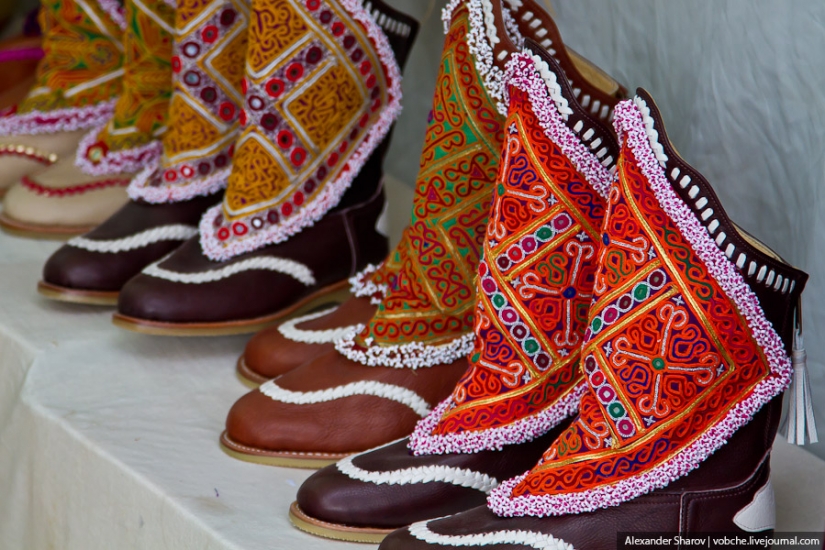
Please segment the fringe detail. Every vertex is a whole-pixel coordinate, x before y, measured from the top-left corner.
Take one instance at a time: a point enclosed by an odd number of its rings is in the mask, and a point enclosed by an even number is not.
[[[97,142],[99,133],[106,127],[102,125],[92,130],[83,137],[77,149],[75,163],[77,167],[87,174],[97,176],[124,173],[133,173],[148,165],[155,168],[162,153],[162,145],[160,140],[154,140],[144,145],[132,148],[115,151],[108,151],[99,163],[94,163],[86,157],[87,150]]]
[[[426,345],[416,342],[402,345],[382,346],[373,345],[372,339],[366,339],[367,348],[362,348],[356,344],[355,337],[364,330],[365,325],[361,324],[355,326],[350,334],[335,343],[336,350],[350,360],[369,366],[375,366],[416,369],[451,363],[468,354],[472,351],[475,337],[475,333],[468,333],[447,343],[438,345]]]
[[[99,126],[106,123],[114,114],[114,109],[117,98],[91,106],[63,108],[50,111],[33,111],[20,114],[12,113],[0,118],[0,135],[30,135],[49,134],[86,129]]]

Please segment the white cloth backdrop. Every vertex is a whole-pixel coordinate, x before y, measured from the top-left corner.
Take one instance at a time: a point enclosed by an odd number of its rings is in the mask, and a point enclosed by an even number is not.
[[[818,422],[824,440],[825,432],[825,304],[825,150],[825,3],[820,0],[679,0],[553,0],[556,18],[564,42],[618,79],[632,92],[641,85],[653,95],[662,111],[669,135],[683,157],[708,178],[734,221],[778,252],[783,258],[812,275],[803,298],[804,332]],[[440,1],[389,0],[394,6],[426,20],[404,79],[404,111],[389,154],[388,172],[413,186],[441,46]],[[825,459],[825,442],[807,448]]]

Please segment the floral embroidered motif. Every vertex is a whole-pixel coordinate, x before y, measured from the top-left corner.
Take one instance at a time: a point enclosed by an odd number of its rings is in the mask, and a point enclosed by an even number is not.
[[[125,4],[126,30],[124,34],[125,57],[124,62],[123,91],[118,99],[113,116],[106,124],[93,130],[81,141],[77,153],[77,165],[87,173],[96,175],[138,171],[149,163],[155,162],[160,152],[160,144],[157,138],[165,129],[171,91],[171,59],[174,31],[174,9],[161,0],[144,0],[139,2],[127,0]]]
[[[231,168],[235,140],[240,131],[240,109],[243,101],[242,82],[247,46],[249,9],[247,0],[228,0],[208,3],[184,2],[178,7],[175,47],[172,62],[174,89],[169,111],[170,127],[163,137],[163,153],[158,167],[150,166],[135,177],[129,189],[130,197],[155,203],[186,200],[196,196],[214,193],[225,187]]]
[[[400,73],[385,34],[357,0],[253,0],[246,74],[243,81],[244,101],[240,112],[231,105],[222,106],[218,114],[228,122],[238,117],[243,128],[235,146],[234,160],[223,205],[207,211],[201,223],[201,243],[208,257],[219,261],[287,238],[315,222],[337,203],[371,153],[387,133],[400,108]]]

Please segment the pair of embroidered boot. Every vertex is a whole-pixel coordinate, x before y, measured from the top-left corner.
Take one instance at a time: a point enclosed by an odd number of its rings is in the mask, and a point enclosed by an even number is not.
[[[355,297],[333,311],[293,320],[253,337],[238,364],[239,375],[250,384],[265,382],[233,405],[221,443],[236,458],[269,464],[317,467],[363,450],[409,435],[417,421],[449,394],[467,368],[466,354],[472,349],[475,296],[474,274],[478,269],[505,130],[505,116],[499,112],[504,60],[517,49],[507,32],[520,41],[522,34],[540,39],[553,48],[582,93],[591,99],[592,118],[606,121],[622,89],[610,79],[563,48],[552,20],[533,2],[509,4],[504,12],[500,2],[454,2],[445,12],[446,35],[441,66],[414,199],[412,223],[384,264],[354,280]],[[589,83],[597,80],[604,88]]]
[[[500,171],[477,281],[476,342],[468,370],[449,398],[417,425],[413,437],[342,461],[311,476],[301,488],[289,515],[298,527],[320,535],[349,540],[377,541],[399,526],[380,546],[384,550],[471,547],[556,549],[617,547],[617,532],[766,532],[773,528],[773,498],[768,460],[781,413],[781,395],[791,382],[798,303],[807,278],[730,221],[707,181],[681,158],[669,142],[657,107],[644,90],[615,107],[613,121],[618,139],[583,107],[587,97],[577,94],[551,56],[530,42],[508,65],[509,115]]]
[[[136,331],[168,335],[212,335],[254,331],[281,317],[337,299],[346,286],[346,279],[369,263],[380,261],[387,252],[387,240],[377,223],[384,206],[381,166],[392,124],[400,109],[400,71],[417,31],[417,23],[380,2],[329,1],[231,0],[177,9],[175,54],[172,60],[175,89],[160,164],[143,170],[129,185],[130,202],[95,231],[71,241],[48,260],[40,292],[57,299],[90,303],[118,304],[115,323]],[[265,20],[278,24],[250,25],[249,20]]]
[[[23,101],[0,116],[0,146],[1,187],[8,190],[0,223],[7,231],[34,237],[60,238],[87,231],[102,221],[126,201],[125,187],[138,167],[155,159],[159,145],[156,138],[165,131],[168,102],[171,92],[172,8],[161,0],[150,2],[126,2],[124,8],[114,1],[80,2],[73,0],[43,0],[40,9],[44,55],[37,70],[36,82]]]

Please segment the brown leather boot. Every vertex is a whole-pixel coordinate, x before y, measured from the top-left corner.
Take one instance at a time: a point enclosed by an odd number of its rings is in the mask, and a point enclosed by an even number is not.
[[[159,260],[196,234],[199,221],[206,210],[220,202],[230,169],[235,140],[240,131],[239,113],[243,97],[241,82],[247,43],[248,13],[228,1],[177,7],[176,12],[176,33],[172,59],[172,81],[175,92],[169,104],[169,128],[162,140],[163,152],[158,162],[149,163],[129,184],[130,201],[95,230],[71,240],[48,260],[38,289],[41,294],[53,299],[90,304],[116,305],[118,293],[125,283],[148,265]]]
[[[543,443],[551,443],[569,423],[564,419],[575,413],[585,383],[578,364],[592,295],[607,193],[614,179],[618,145],[608,122],[617,100],[590,84],[579,72],[568,68],[569,77],[579,86],[579,94],[608,106],[601,118],[579,104],[562,68],[545,51],[518,59],[525,67],[509,87],[509,110],[501,170],[493,203],[479,272],[475,330],[476,342],[469,369],[447,400],[417,426],[411,439],[340,461],[311,476],[300,488],[289,517],[295,525],[314,534],[349,540],[379,540],[393,529],[429,518],[457,513],[482,504],[488,492],[505,480],[521,473],[541,457]],[[542,27],[548,30],[556,56],[567,56],[552,20],[541,13]],[[470,2],[470,9],[484,11],[483,4]]]
[[[252,1],[253,17],[278,17],[287,12],[304,23],[289,29],[289,39],[277,40],[280,48],[269,48],[274,29],[251,26],[243,84],[244,98],[240,115],[242,130],[234,146],[233,164],[222,204],[208,210],[200,222],[199,237],[189,241],[168,258],[150,266],[123,288],[115,324],[139,332],[170,335],[206,335],[254,332],[275,321],[329,303],[339,302],[347,295],[347,279],[370,263],[378,263],[387,253],[387,239],[376,226],[384,205],[381,167],[391,127],[400,107],[400,71],[417,31],[417,23],[381,2],[372,2],[367,9],[348,0],[309,1],[300,3]],[[306,44],[293,52],[292,43]]]
[[[791,355],[796,307],[808,277],[732,224],[707,181],[679,156],[668,141],[659,111],[646,91],[639,89],[635,98],[616,107],[615,123],[620,139],[619,179],[610,192],[592,304],[582,354],[587,387],[578,415],[531,470],[500,485],[490,495],[487,506],[438,520],[419,522],[386,538],[380,547],[385,550],[480,546],[492,548],[617,548],[617,532],[664,532],[684,535],[713,532],[771,533],[774,521],[769,459],[780,416],[781,395],[792,379]]]

